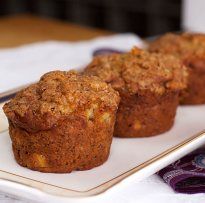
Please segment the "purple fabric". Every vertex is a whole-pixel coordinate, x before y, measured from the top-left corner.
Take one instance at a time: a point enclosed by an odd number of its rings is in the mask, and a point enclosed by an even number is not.
[[[205,191],[205,148],[202,148],[195,151],[175,162],[163,169],[158,172],[158,174],[165,182],[171,186],[174,191],[181,193],[193,194],[196,193],[204,193]]]
[[[98,48],[100,49],[96,49],[93,53],[93,56],[103,55],[115,53],[123,53],[124,51],[111,48]]]

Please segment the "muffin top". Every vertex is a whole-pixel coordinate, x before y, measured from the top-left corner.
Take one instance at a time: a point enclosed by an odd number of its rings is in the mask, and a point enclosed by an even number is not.
[[[5,104],[3,108],[5,113],[8,118],[13,124],[31,131],[45,130],[54,127],[59,119],[64,119],[68,116],[77,115],[82,116],[88,108],[92,105],[97,105],[102,108],[117,109],[119,101],[119,96],[117,92],[109,85],[102,81],[98,78],[94,76],[88,76],[80,75],[73,71],[65,72],[67,71],[55,71],[44,74],[41,78],[39,82],[28,87],[19,92],[12,100]]]
[[[158,53],[151,53],[140,49],[135,47],[129,53],[121,54],[116,54],[100,56],[95,57],[91,63],[87,67],[84,72],[84,74],[89,75],[94,75],[98,76],[106,82],[111,84],[113,88],[122,93],[135,94],[145,90],[148,90],[154,93],[163,94],[167,90],[172,90],[177,91],[185,88],[187,81],[187,70],[185,66],[183,66],[180,60],[173,56],[166,56],[162,54]]]
[[[184,60],[195,57],[196,58],[205,58],[205,34],[189,33],[176,34],[168,33],[164,35],[155,40],[149,44],[149,50],[153,52],[159,52],[167,54],[171,54],[176,56],[179,57]]]

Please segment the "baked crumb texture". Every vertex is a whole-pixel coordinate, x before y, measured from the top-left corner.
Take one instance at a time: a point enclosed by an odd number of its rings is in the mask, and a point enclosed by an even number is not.
[[[114,135],[120,137],[144,137],[156,135],[170,129],[173,124],[177,106],[178,104],[178,94],[182,89],[186,88],[187,82],[187,69],[178,59],[173,56],[165,56],[164,54],[147,52],[135,47],[129,53],[98,56],[87,66],[84,72],[85,75],[94,75],[99,77],[104,81],[112,85],[113,88],[119,92],[121,100],[117,114]]]
[[[67,72],[59,71],[53,71],[42,76],[39,82],[19,92],[16,97],[4,105],[3,109],[9,121],[9,130],[12,142],[13,150],[16,161],[21,165],[28,168],[44,172],[52,172],[61,173],[70,172],[74,170],[86,170],[100,165],[106,161],[109,155],[110,147],[112,140],[116,113],[119,102],[119,94],[109,85],[94,76],[87,76],[79,75],[72,71]]]
[[[149,50],[153,52],[158,52],[166,54],[170,54],[182,60],[183,64],[187,66],[189,74],[187,88],[181,92],[180,97],[180,104],[204,104],[205,102],[205,45],[205,34],[196,34],[190,33],[176,34],[168,33],[159,38],[152,42],[149,46]]]

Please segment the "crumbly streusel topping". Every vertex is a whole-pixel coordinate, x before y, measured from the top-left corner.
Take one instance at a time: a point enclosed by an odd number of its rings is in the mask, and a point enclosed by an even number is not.
[[[187,59],[188,57],[192,57],[204,58],[205,54],[205,36],[204,34],[190,33],[176,34],[168,33],[150,43],[149,48],[149,50],[155,52],[159,52],[167,54],[171,54],[174,55],[183,59]]]
[[[111,84],[113,88],[120,92],[127,91],[131,94],[134,94],[142,90],[149,90],[155,93],[163,94],[166,89],[175,90],[177,91],[185,88],[187,81],[187,70],[185,66],[183,66],[180,60],[173,56],[166,56],[162,54],[158,53],[151,53],[142,50],[135,47],[129,53],[121,54],[117,54],[107,55],[95,57],[91,63],[87,67],[84,73],[90,75],[94,75],[98,76],[105,81]]]
[[[52,127],[57,121],[59,119],[72,113],[79,112],[79,116],[86,112],[92,105],[102,105],[108,108],[117,108],[119,101],[119,96],[117,92],[109,85],[101,81],[98,77],[92,76],[86,76],[80,75],[73,71],[65,72],[67,71],[54,71],[43,75],[38,83],[34,84],[23,90],[18,93],[15,98],[14,98],[3,107],[5,113],[9,120],[11,120],[14,124],[17,123],[22,127],[26,127],[30,126],[31,129],[39,128],[40,129],[48,129]]]

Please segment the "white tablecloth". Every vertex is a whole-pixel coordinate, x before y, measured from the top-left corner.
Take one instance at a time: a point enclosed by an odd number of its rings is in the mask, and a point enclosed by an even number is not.
[[[130,34],[125,34],[121,35],[117,35],[110,37],[99,38],[94,40],[74,43],[52,41],[32,44],[10,49],[0,49],[0,93],[18,86],[37,81],[42,74],[48,71],[58,69],[63,70],[67,70],[73,67],[82,67],[90,61],[92,57],[92,53],[95,49],[104,47],[109,48],[115,48],[124,50],[128,50],[135,45],[142,46],[143,44],[141,40],[137,36]],[[117,191],[113,190],[107,192],[100,196],[88,201],[82,201],[85,202],[107,202],[105,203],[114,202],[121,203],[128,202],[141,202],[145,203],[149,202],[184,203],[200,203],[205,202],[205,194],[188,195],[182,194],[177,194],[156,175],[152,175],[152,176],[140,182],[133,183],[124,188]],[[30,201],[12,197],[0,192],[0,203],[11,203],[30,202]]]

